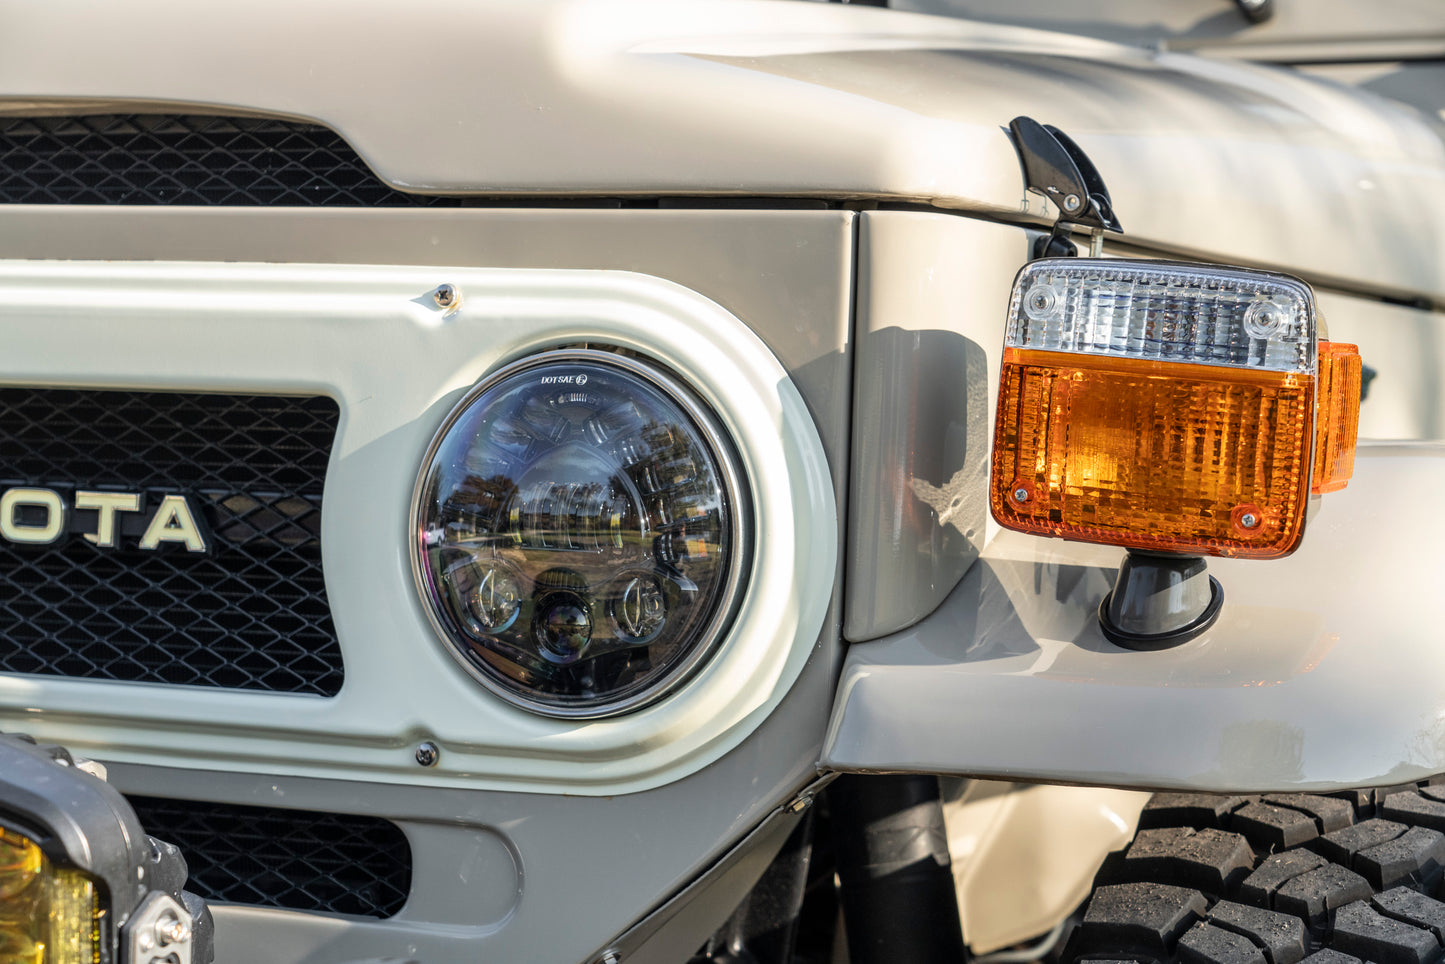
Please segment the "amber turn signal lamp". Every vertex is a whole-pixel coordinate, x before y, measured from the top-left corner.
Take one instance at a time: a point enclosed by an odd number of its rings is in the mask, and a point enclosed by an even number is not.
[[[1359,360],[1352,347],[1317,342],[1314,298],[1307,284],[1286,276],[1210,266],[1112,260],[1052,259],[1027,264],[1016,280],[1004,350],[992,465],[991,508],[1000,525],[1019,531],[1162,552],[1259,558],[1287,556],[1301,541],[1309,495],[1342,487],[1351,472],[1359,401]]]
[[[1321,341],[1319,345],[1319,392],[1312,493],[1321,494],[1343,489],[1352,475],[1357,437],[1362,379],[1362,362],[1355,345]]]

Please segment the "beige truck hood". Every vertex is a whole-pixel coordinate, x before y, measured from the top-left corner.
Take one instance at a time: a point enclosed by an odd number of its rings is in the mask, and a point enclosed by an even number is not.
[[[1129,239],[1161,250],[1273,266],[1344,286],[1445,303],[1445,145],[1422,118],[1380,100],[1276,70],[1162,54],[1064,35],[842,5],[761,0],[310,0],[261,0],[225,5],[159,0],[100,5],[86,0],[0,0],[0,110],[109,109],[120,102],[262,112],[316,120],[341,132],[384,179],[409,190],[496,195],[738,195],[900,200],[1013,218],[1047,215],[1044,201],[1024,198],[1018,161],[1003,128],[1018,113],[1065,128],[1092,157],[1108,182]]]

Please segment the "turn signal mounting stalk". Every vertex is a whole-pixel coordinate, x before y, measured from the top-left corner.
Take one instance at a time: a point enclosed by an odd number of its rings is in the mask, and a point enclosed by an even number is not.
[[[1124,547],[1132,550],[1100,615],[1107,636],[1124,645],[1154,647],[1181,642],[1206,630],[1219,612],[1223,590],[1204,572],[1204,555],[1268,559],[1291,554],[1301,542],[1311,496],[1343,488],[1353,469],[1361,364],[1356,348],[1323,340],[1310,287],[1289,276],[1226,267],[1159,262],[1070,258],[1034,261],[1023,268],[1015,282],[1005,339],[989,496],[994,516],[1006,529]]]

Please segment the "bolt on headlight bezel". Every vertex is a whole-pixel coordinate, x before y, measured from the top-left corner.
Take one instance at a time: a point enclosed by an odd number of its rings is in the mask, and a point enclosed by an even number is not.
[[[436,430],[420,464],[411,499],[407,537],[414,581],[427,619],[448,654],[474,679],[507,703],[541,715],[562,719],[595,719],[631,713],[661,700],[689,681],[718,650],[741,605],[753,554],[753,497],[734,444],[719,419],[682,380],[661,363],[629,353],[592,347],[570,347],[547,350],[521,359],[489,373],[463,395]],[[602,695],[592,698],[558,697],[536,692],[471,653],[476,640],[468,640],[457,616],[446,608],[447,593],[426,557],[427,521],[429,485],[437,470],[437,459],[454,431],[489,394],[503,387],[510,393],[518,376],[553,367],[564,369],[597,365],[623,379],[634,379],[671,406],[708,457],[722,500],[729,552],[706,617],[677,648],[680,653],[664,663],[663,668],[621,689],[621,695]],[[498,633],[507,630],[516,618],[515,613],[496,628]],[[481,444],[479,434],[467,443],[470,452]],[[656,632],[637,642],[649,645]]]

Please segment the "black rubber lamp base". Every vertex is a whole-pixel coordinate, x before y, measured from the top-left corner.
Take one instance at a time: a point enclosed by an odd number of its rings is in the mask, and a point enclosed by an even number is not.
[[[1114,588],[1102,601],[1099,611],[1101,629],[1106,638],[1122,647],[1139,650],[1158,650],[1181,644],[1199,636],[1217,620],[1223,601],[1223,589],[1219,582],[1208,574],[1203,557],[1130,550],[1121,564]]]

